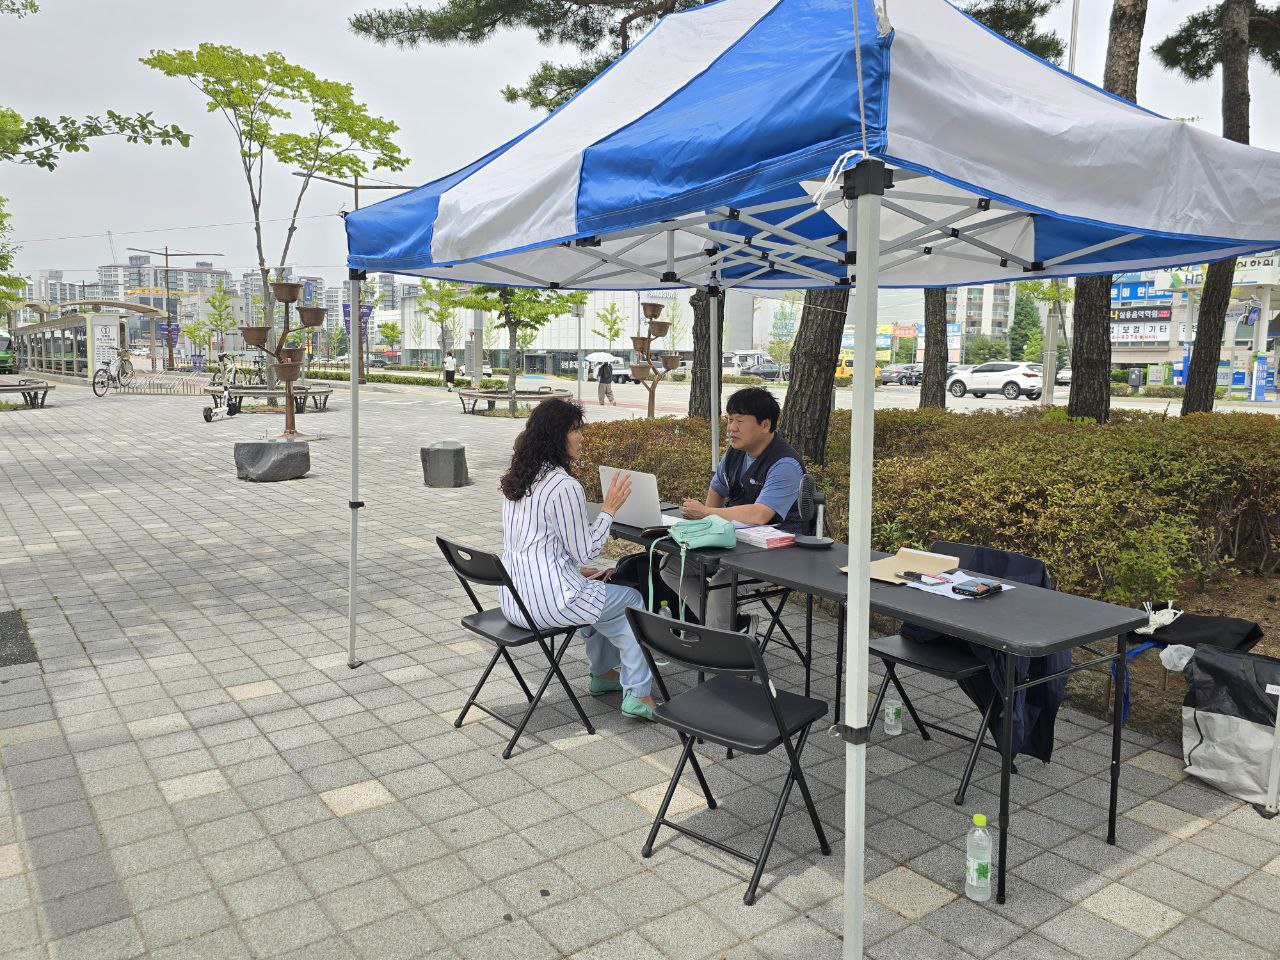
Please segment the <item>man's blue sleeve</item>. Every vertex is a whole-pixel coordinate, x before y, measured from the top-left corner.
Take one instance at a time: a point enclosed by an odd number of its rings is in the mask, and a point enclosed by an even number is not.
[[[799,462],[792,457],[778,460],[767,473],[761,492],[755,502],[772,508],[776,516],[770,521],[775,523],[784,520],[797,499],[803,470]]]
[[[710,484],[711,489],[722,497],[728,498],[730,492],[729,485],[726,478],[726,468],[727,454],[721,460],[717,467]]]

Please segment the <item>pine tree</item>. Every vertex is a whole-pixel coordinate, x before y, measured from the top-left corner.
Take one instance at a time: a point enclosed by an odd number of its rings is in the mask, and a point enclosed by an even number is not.
[[[1280,6],[1265,9],[1253,0],[1225,0],[1190,17],[1173,33],[1152,49],[1165,67],[1192,81],[1208,79],[1220,66],[1222,75],[1222,131],[1225,138],[1247,144],[1250,138],[1250,105],[1249,60],[1255,55],[1274,71],[1280,72]],[[1235,258],[1210,264],[1201,293],[1198,322],[1182,407],[1183,414],[1213,410],[1218,368],[1234,276]]]

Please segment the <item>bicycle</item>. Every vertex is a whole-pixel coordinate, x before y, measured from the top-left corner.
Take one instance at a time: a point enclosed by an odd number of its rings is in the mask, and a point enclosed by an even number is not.
[[[210,387],[235,386],[239,379],[239,368],[237,364],[231,362],[232,356],[227,353],[219,353],[216,359],[216,363],[210,379]]]
[[[126,387],[132,382],[134,369],[126,351],[118,350],[115,358],[105,367],[98,369],[93,376],[92,387],[95,396],[103,397],[112,386],[118,389]]]

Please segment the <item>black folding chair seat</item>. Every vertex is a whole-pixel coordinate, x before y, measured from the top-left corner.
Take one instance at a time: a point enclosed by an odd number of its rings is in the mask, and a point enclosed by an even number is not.
[[[827,856],[831,851],[799,761],[814,722],[827,712],[826,702],[775,690],[761,650],[752,636],[689,624],[632,608],[626,613],[665,702],[654,711],[655,721],[676,730],[683,748],[641,854],[648,859],[662,825],[752,864],[754,870],[743,899],[748,906],[755,902],[757,890],[794,784],[799,787],[822,851]],[[786,751],[788,767],[772,820],[759,853],[753,856],[666,817],[686,765],[691,765],[710,809],[716,809],[716,802],[692,750],[700,738],[751,754],[764,754],[780,746]],[[714,676],[671,699],[654,655]]]
[[[460,622],[465,628],[494,643],[502,646],[511,647],[519,646],[534,642],[538,639],[538,633],[515,625],[508,621],[500,608],[494,608],[463,616]]]
[[[980,724],[972,736],[941,724],[925,721],[918,714],[897,673],[897,666],[905,666],[924,673],[958,683],[966,679],[986,672],[987,667],[965,643],[952,640],[921,642],[897,635],[870,639],[869,652],[882,660],[886,671],[870,713],[869,725],[872,729],[890,685],[894,686],[923,740],[931,740],[930,730],[935,730],[971,743],[972,747],[953,803],[962,805],[982,747],[999,752],[993,733],[989,744],[986,739],[1000,696],[996,691],[985,706]],[[973,545],[936,540],[931,547],[931,552],[957,557],[962,568],[970,562],[976,549]]]
[[[750,754],[768,753],[781,744],[782,736],[771,712],[768,691],[763,685],[735,677],[720,675],[682,693],[656,708],[655,718],[687,735]],[[827,702],[778,690],[776,698],[787,736],[793,736],[826,714],[828,706]]]
[[[454,723],[454,727],[461,727],[472,706],[514,730],[503,752],[503,759],[509,759],[519,739],[553,678],[559,681],[589,735],[596,733],[561,669],[560,661],[577,631],[577,626],[548,630],[520,627],[509,623],[500,608],[484,609],[471,584],[508,589],[526,622],[534,621],[501,561],[497,556],[436,537],[438,545],[476,609],[474,613],[462,617],[460,622],[465,628],[494,644],[494,652]],[[518,722],[514,722],[477,702],[478,696],[500,658],[505,660],[529,704]],[[536,693],[530,690],[509,650],[535,642],[547,660],[548,666]],[[558,636],[564,639],[557,645]]]
[[[985,671],[986,665],[965,645],[945,642],[935,643],[922,643],[895,635],[870,639],[870,652],[882,660],[947,679],[962,679]]]

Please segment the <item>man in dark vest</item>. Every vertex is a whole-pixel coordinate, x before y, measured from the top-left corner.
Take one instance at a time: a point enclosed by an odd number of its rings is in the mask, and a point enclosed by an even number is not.
[[[714,514],[745,525],[774,525],[784,532],[805,533],[796,502],[804,469],[801,456],[775,432],[780,414],[779,403],[767,389],[756,387],[739,390],[728,398],[727,411],[729,447],[714,474],[705,501],[689,499],[681,505],[684,518],[697,519]],[[738,624],[732,615],[728,573],[718,572],[708,580],[708,587],[723,587],[710,590],[706,612],[699,609],[702,576],[697,569],[687,568],[681,585],[679,557],[667,557],[662,570],[663,579],[682,594],[686,603],[705,625],[722,629],[736,629]]]

